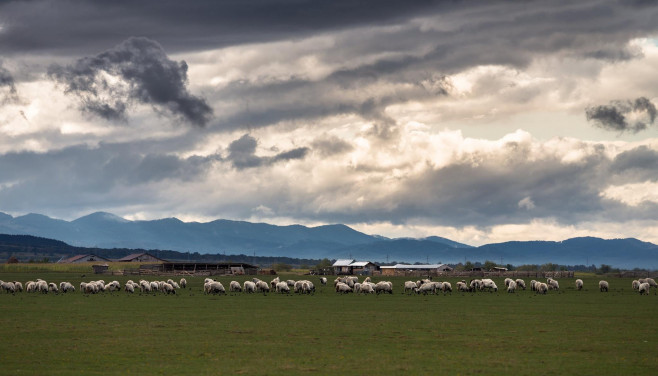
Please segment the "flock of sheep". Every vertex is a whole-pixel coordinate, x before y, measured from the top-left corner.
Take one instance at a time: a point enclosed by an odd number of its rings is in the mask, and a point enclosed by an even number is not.
[[[291,292],[303,294],[311,294],[315,292],[314,283],[308,280],[287,280],[283,281],[277,277],[268,283],[257,278],[248,280],[241,284],[237,281],[231,281],[229,285],[229,292],[262,293],[274,292],[287,295]],[[389,281],[380,281],[374,284],[368,276],[362,283],[357,276],[345,276],[334,279],[334,288],[336,293],[379,294],[384,293],[393,294],[393,283]],[[187,287],[187,281],[182,277],[178,283],[170,279],[166,281],[153,281],[141,280],[137,283],[130,280],[124,284],[123,290],[128,293],[143,292],[150,293],[161,292],[167,294],[175,294],[178,289]],[[404,282],[404,294],[422,294],[453,293],[452,284],[448,282],[437,282],[430,279]],[[50,292],[59,293],[75,292],[75,287],[69,282],[49,283],[41,279],[34,281],[28,281],[25,286],[25,292],[46,293]],[[487,291],[494,292],[499,291],[496,284],[492,279],[484,278],[482,279],[472,279],[468,283],[464,280],[456,282],[456,291],[465,292]],[[80,282],[80,292],[87,294],[94,294],[107,291],[112,292],[122,290],[121,285],[117,280],[107,283],[101,280],[86,282]],[[550,290],[559,290],[560,286],[557,280],[549,277],[546,282],[532,280],[529,285],[531,290],[539,294],[545,294]],[[632,288],[640,294],[649,294],[651,287],[658,287],[654,279],[650,277],[632,281]],[[204,294],[227,294],[223,284],[210,278],[205,278],[203,288]],[[526,289],[525,280],[506,278],[504,284],[508,293],[513,293],[519,289]],[[0,280],[0,289],[12,294],[23,291],[23,284],[17,281],[5,282]],[[601,292],[606,292],[610,289],[607,281],[601,280],[598,285]],[[582,290],[584,285],[582,279],[575,279],[575,286],[577,290]],[[319,279],[322,286],[327,285],[327,278],[323,277]]]

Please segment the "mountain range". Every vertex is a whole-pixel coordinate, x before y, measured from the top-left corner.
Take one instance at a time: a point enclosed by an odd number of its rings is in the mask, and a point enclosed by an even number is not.
[[[239,254],[263,256],[279,256],[308,259],[330,259],[349,258],[382,262],[387,261],[441,263],[452,263],[491,260],[498,263],[515,265],[551,263],[569,265],[596,265],[605,264],[622,268],[658,268],[658,245],[634,239],[604,239],[589,237],[575,238],[562,241],[516,241],[486,245],[475,247],[437,236],[422,238],[389,238],[361,233],[345,225],[339,224],[310,227],[299,225],[282,226],[221,219],[209,222],[184,222],[174,218],[145,221],[130,221],[107,212],[97,212],[71,221],[55,219],[39,214],[29,214],[16,217],[0,212],[0,234],[29,235],[59,240],[77,247],[152,249],[168,250],[206,254]]]

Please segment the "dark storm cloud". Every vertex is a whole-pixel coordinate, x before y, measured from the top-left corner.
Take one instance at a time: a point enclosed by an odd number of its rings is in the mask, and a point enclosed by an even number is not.
[[[187,90],[187,65],[185,61],[177,62],[170,60],[162,48],[158,43],[147,38],[130,38],[115,47],[93,57],[87,57],[77,60],[75,64],[68,66],[52,65],[49,69],[49,76],[64,85],[66,93],[74,95],[80,99],[82,109],[108,120],[126,120],[129,107],[134,103],[148,104],[157,109],[162,109],[192,124],[206,125],[213,112],[204,99],[191,95]],[[106,76],[114,77],[115,82]]]
[[[16,103],[20,101],[15,85],[14,79],[11,73],[7,69],[3,67],[0,61],[0,106],[12,103]]]
[[[587,120],[592,122],[597,126],[603,129],[622,132],[628,131],[636,133],[646,129],[655,122],[657,111],[655,105],[646,98],[641,96],[633,101],[614,101],[607,105],[594,106],[586,109],[586,114]],[[629,114],[635,112],[639,118],[634,120],[629,120]]]
[[[287,151],[279,153],[271,157],[260,157],[256,155],[256,149],[258,145],[258,141],[252,136],[245,134],[241,138],[234,141],[229,145],[228,150],[229,153],[226,159],[232,163],[235,168],[239,170],[263,166],[268,166],[283,161],[283,162],[296,159],[303,159],[310,150],[305,147],[297,148]]]
[[[157,39],[169,49],[178,51],[300,37],[311,33],[370,24],[387,24],[424,12],[435,7],[435,1],[402,2],[389,0],[367,1],[341,1],[319,2],[310,0],[246,1],[230,1],[199,0],[192,2],[182,2],[174,0],[150,0],[134,2],[129,0],[101,1],[87,1],[65,0],[56,3],[45,1],[5,1],[0,7],[0,22],[5,28],[0,34],[0,50],[9,52],[44,51],[51,53],[72,52],[76,51],[86,54],[97,50],[99,45],[112,45],[123,39],[136,35],[145,35]]]

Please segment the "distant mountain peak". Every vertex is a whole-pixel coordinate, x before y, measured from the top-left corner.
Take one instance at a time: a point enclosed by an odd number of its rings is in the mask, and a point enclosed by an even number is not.
[[[98,211],[79,218],[73,221],[75,223],[96,221],[110,221],[123,223],[130,222],[130,221],[118,216],[108,212]]]

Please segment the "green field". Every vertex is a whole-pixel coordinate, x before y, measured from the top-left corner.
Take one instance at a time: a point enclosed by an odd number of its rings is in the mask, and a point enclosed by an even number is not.
[[[392,280],[396,290],[394,294],[377,296],[337,295],[330,287],[322,288],[318,281],[316,295],[237,294],[222,296],[205,296],[202,291],[202,278],[188,278],[189,286],[175,295],[111,293],[87,295],[77,292],[70,294],[0,293],[0,324],[2,328],[0,374],[13,375],[135,374],[139,375],[162,374],[167,375],[298,374],[415,375],[436,374],[459,375],[650,375],[658,369],[657,295],[642,296],[631,290],[631,279],[609,278],[611,292],[601,293],[597,290],[598,277],[587,277],[584,291],[575,291],[572,279],[560,279],[561,291],[539,297],[529,290],[516,293],[454,293],[450,295],[402,295],[403,278],[374,278]],[[39,277],[50,282],[71,281],[79,290],[79,282],[98,278],[90,274],[82,279],[80,273],[46,272],[1,272],[0,279],[25,281]],[[123,283],[129,278],[104,276],[106,282],[115,279]],[[218,278],[227,289],[231,278]],[[494,278],[499,287],[504,285],[502,278]],[[454,286],[457,279],[448,279]]]

